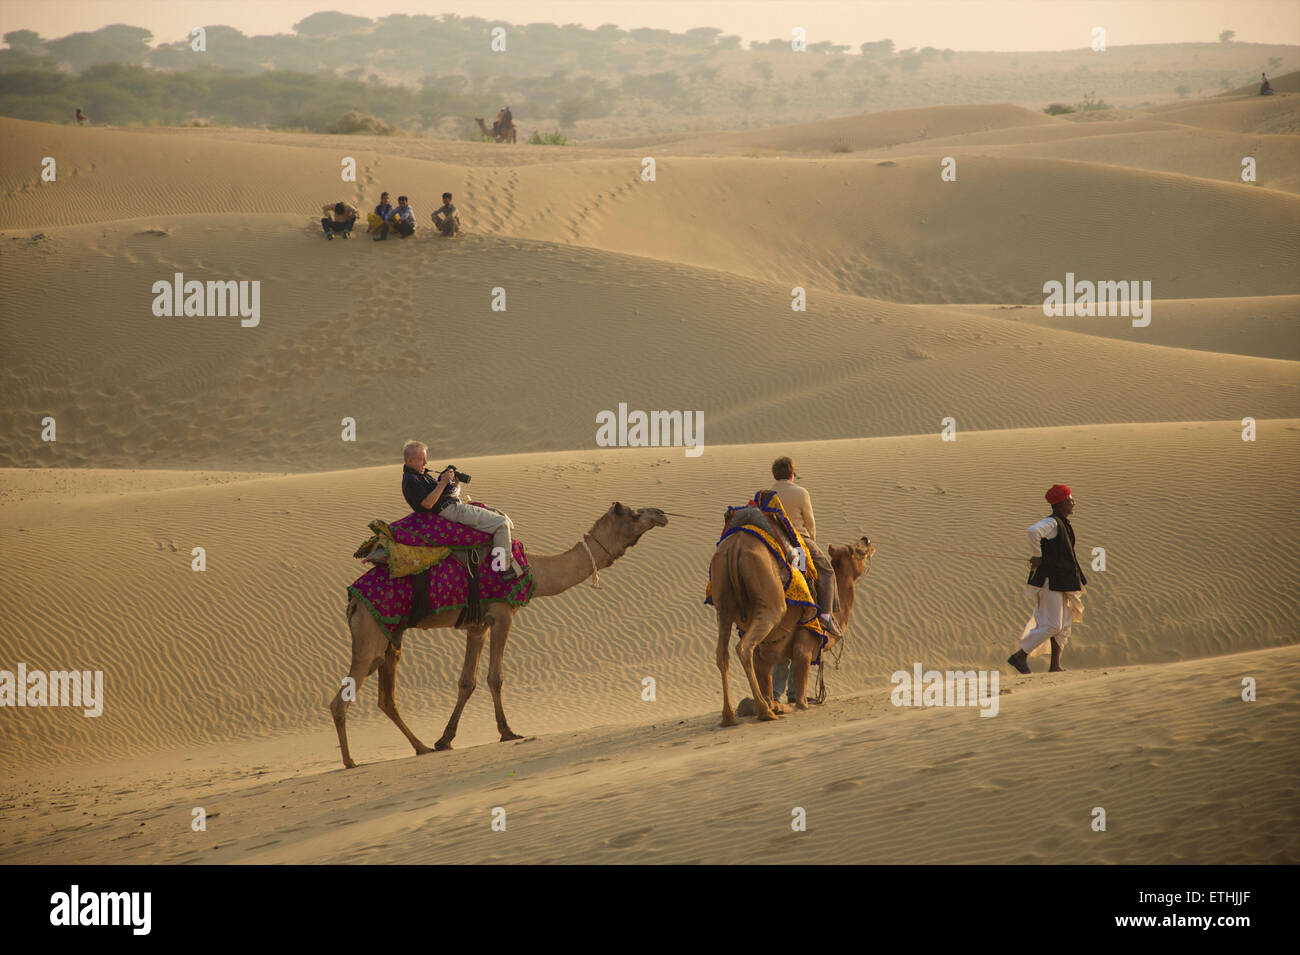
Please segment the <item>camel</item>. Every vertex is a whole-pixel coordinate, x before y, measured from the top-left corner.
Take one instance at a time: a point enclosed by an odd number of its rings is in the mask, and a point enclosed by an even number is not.
[[[368,675],[379,669],[378,705],[413,746],[417,755],[451,749],[462,711],[475,688],[478,663],[487,630],[491,630],[488,678],[500,739],[504,742],[524,738],[510,730],[502,705],[502,660],[513,616],[518,609],[501,600],[487,603],[481,623],[460,627],[467,635],[465,659],[459,680],[457,702],[443,734],[431,750],[420,741],[403,722],[395,703],[396,673],[401,654],[401,641],[390,641],[384,628],[352,597],[345,610],[352,639],[352,659],[349,675],[354,681],[354,699]],[[576,545],[561,555],[529,557],[529,567],[534,579],[533,599],[549,597],[563,592],[611,565],[653,527],[668,525],[664,512],[656,508],[634,509],[615,501]],[[346,737],[346,716],[348,704],[341,686],[330,704],[345,768],[355,768]],[[454,609],[429,616],[414,626],[419,629],[454,628],[460,611]]]
[[[792,658],[797,710],[807,709],[806,692],[810,667],[822,637],[796,624],[808,608],[787,606],[778,560],[761,540],[747,533],[734,533],[719,543],[710,565],[711,592],[718,619],[717,665],[721,675],[723,695],[722,726],[732,726],[737,722],[729,694],[729,642],[733,623],[745,633],[736,651],[748,679],[759,720],[775,720],[789,709],[773,702],[771,668],[779,659]],[[829,555],[835,571],[840,608],[834,618],[845,633],[855,598],[855,587],[876,549],[866,536],[844,547],[830,546]],[[829,650],[839,641],[832,636],[822,652]],[[756,664],[755,647],[763,647]]]
[[[487,126],[483,118],[476,117],[475,120],[483,136],[487,138],[492,139],[496,142],[502,142],[517,143],[517,129],[512,121],[509,128],[497,136],[493,135],[491,128]]]

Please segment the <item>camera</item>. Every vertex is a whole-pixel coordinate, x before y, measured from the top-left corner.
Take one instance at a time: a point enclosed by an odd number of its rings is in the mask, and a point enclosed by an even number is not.
[[[450,469],[454,473],[456,481],[460,483],[471,483],[471,476],[458,470],[454,465],[451,465],[445,470]]]

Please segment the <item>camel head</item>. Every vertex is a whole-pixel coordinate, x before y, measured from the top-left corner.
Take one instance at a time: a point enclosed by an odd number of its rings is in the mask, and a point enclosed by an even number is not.
[[[652,528],[667,525],[669,520],[662,510],[655,508],[631,508],[616,500],[605,514],[598,519],[589,533],[608,554],[611,559],[619,557],[630,547],[635,545],[641,536]]]
[[[867,562],[875,553],[875,547],[865,535],[851,544],[844,546],[831,545],[829,555],[837,576],[856,582],[864,574]]]

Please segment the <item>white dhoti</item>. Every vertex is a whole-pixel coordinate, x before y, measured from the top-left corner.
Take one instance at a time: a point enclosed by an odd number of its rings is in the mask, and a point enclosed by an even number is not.
[[[1072,623],[1082,619],[1083,608],[1081,598],[1082,591],[1064,592],[1051,590],[1047,582],[1039,588],[1028,587],[1026,593],[1035,603],[1035,611],[1025,626],[1020,639],[1020,647],[1028,655],[1046,641],[1055,638],[1058,645],[1063,649],[1069,640]]]

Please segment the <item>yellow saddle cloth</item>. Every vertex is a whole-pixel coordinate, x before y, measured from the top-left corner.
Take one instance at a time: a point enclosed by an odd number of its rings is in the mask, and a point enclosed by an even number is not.
[[[387,563],[391,579],[418,574],[438,564],[453,552],[449,547],[420,546],[403,544],[395,541],[386,521],[374,520],[368,525],[374,534],[356,550],[354,557],[377,563]]]

